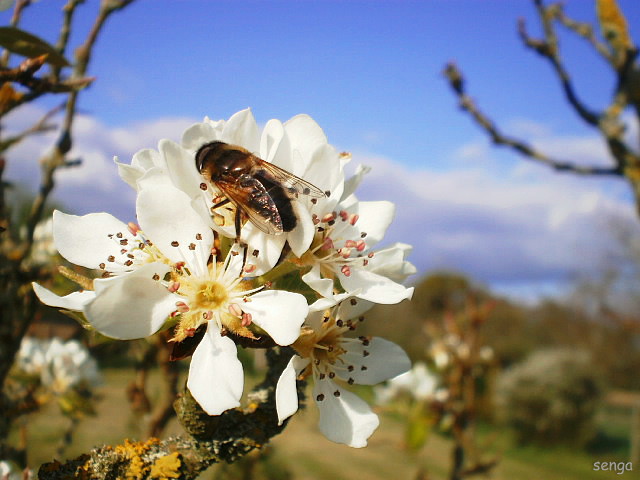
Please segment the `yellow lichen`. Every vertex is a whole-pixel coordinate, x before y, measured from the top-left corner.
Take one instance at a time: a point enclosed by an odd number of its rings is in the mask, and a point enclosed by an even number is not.
[[[127,439],[123,445],[119,445],[115,448],[115,452],[129,461],[125,477],[128,480],[136,480],[144,478],[149,470],[150,466],[146,465],[142,457],[152,446],[157,444],[158,440],[156,438],[152,438],[145,442],[133,442]]]
[[[158,458],[151,467],[150,475],[150,479],[167,480],[181,477],[179,470],[181,465],[180,454],[177,452],[174,453]]]

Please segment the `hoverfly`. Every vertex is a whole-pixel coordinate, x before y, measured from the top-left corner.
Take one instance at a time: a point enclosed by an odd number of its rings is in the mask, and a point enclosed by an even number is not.
[[[297,219],[292,201],[300,195],[309,196],[313,199],[328,196],[329,192],[324,192],[312,184],[271,163],[265,161],[240,146],[232,145],[219,141],[214,141],[201,146],[195,156],[196,165],[200,173],[218,188],[226,198],[213,206],[212,210],[230,202],[236,207],[235,221],[236,239],[239,240],[242,219],[243,215],[264,233],[276,235],[292,231],[297,225]]]

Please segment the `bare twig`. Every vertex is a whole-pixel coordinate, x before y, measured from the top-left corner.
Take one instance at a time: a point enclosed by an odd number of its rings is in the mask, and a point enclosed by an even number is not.
[[[454,91],[458,97],[461,108],[469,113],[474,119],[489,135],[495,144],[508,146],[527,158],[546,165],[558,171],[567,171],[583,175],[622,175],[622,171],[617,167],[584,166],[552,158],[520,140],[503,135],[490,119],[476,106],[474,102],[465,92],[463,75],[454,63],[450,62],[445,68],[444,73]]]
[[[519,23],[519,34],[524,44],[550,62],[560,82],[567,101],[582,120],[589,125],[597,129],[606,145],[614,165],[613,167],[582,166],[575,162],[557,160],[534,148],[522,140],[506,136],[496,127],[489,117],[482,112],[465,92],[462,75],[454,63],[447,65],[444,73],[457,96],[463,110],[467,111],[492,139],[495,144],[508,146],[525,157],[547,165],[556,170],[586,175],[605,175],[624,176],[629,181],[634,193],[638,212],[640,215],[640,155],[628,146],[624,138],[625,124],[621,119],[622,114],[631,104],[635,109],[640,122],[640,97],[636,78],[640,78],[639,67],[635,62],[638,52],[629,39],[625,44],[625,50],[614,55],[608,47],[597,40],[591,27],[567,18],[560,3],[545,5],[542,0],[533,0],[544,31],[543,38],[537,39],[528,35],[523,19]],[[561,59],[558,38],[556,34],[554,22],[558,22],[589,41],[593,48],[609,62],[618,78],[618,82],[610,103],[605,110],[598,112],[590,109],[578,98],[569,75]]]
[[[35,124],[19,133],[0,141],[0,153],[7,150],[17,143],[23,140],[30,135],[48,132],[56,128],[56,126],[47,122],[62,109],[63,104],[52,109],[43,115]]]
[[[526,31],[526,25],[522,18],[518,23],[518,28],[519,34],[524,44],[535,51],[542,56],[550,61],[560,81],[567,100],[583,120],[590,125],[597,127],[600,115],[587,108],[578,98],[569,75],[562,62],[560,57],[557,37],[552,22],[555,17],[555,4],[553,10],[549,7],[544,7],[540,1],[535,1],[536,5],[545,33],[545,40],[531,38]]]
[[[615,59],[604,42],[599,41],[595,35],[593,26],[589,23],[576,21],[570,18],[564,13],[564,9],[562,4],[560,4],[557,10],[556,18],[559,22],[579,36],[588,41],[591,45],[612,67],[616,67]]]
[[[65,115],[60,136],[52,152],[41,160],[42,178],[39,192],[33,203],[27,223],[27,236],[24,247],[23,258],[27,257],[33,244],[33,233],[38,222],[41,218],[47,198],[54,186],[54,174],[57,168],[65,164],[64,156],[70,151],[72,144],[72,127],[75,116],[79,91],[71,91],[66,104]],[[78,80],[85,77],[92,51],[99,34],[110,15],[130,4],[134,0],[103,0],[99,13],[84,43],[76,51],[76,59],[72,79]]]
[[[85,0],[69,0],[67,4],[63,8],[63,21],[58,40],[56,44],[56,48],[61,55],[64,56],[71,30],[72,19],[76,9],[82,2],[83,4]],[[60,67],[52,67],[52,77],[54,82],[59,80],[59,76],[61,69]]]

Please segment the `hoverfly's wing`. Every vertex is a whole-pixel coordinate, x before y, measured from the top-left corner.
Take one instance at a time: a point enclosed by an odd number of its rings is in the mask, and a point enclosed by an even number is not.
[[[248,175],[242,174],[235,183],[221,182],[216,182],[216,184],[227,198],[241,211],[242,211],[255,226],[265,233],[270,234],[281,234],[283,231],[282,221],[276,205],[273,200],[264,187],[258,180]]]
[[[294,197],[300,195],[304,195],[316,198],[326,197],[325,193],[319,188],[314,185],[271,163],[261,160],[259,169],[255,174],[259,176],[263,176],[272,182],[281,185],[287,194]]]

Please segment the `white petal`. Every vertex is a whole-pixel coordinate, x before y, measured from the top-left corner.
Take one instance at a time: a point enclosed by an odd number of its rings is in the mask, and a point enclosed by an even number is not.
[[[373,307],[376,303],[360,298],[351,298],[349,299],[341,300],[336,317],[343,320],[347,320],[356,318],[362,315]],[[355,294],[360,293],[356,291]]]
[[[344,190],[341,199],[342,201],[354,193],[356,189],[362,181],[363,177],[371,171],[371,167],[360,164],[356,169],[354,175],[347,180],[345,182]]]
[[[329,440],[357,448],[361,448],[367,446],[367,440],[379,425],[379,419],[364,401],[354,394],[341,388],[335,383],[327,378],[316,381],[313,391],[313,395],[320,412],[319,426],[321,431]],[[337,397],[335,392],[339,392]]]
[[[310,271],[302,276],[302,280],[314,290],[319,293],[324,297],[329,298],[333,298],[333,280],[326,278],[321,278],[320,268],[320,264],[314,264]]]
[[[193,354],[190,365],[187,385],[192,395],[204,410],[210,415],[219,415],[229,409],[239,406],[243,388],[243,372],[242,365],[237,357],[237,351],[235,343],[227,337],[222,337],[217,327],[210,321],[205,335]]]
[[[386,304],[394,304],[406,299],[410,299],[413,293],[413,287],[408,288],[385,277],[361,268],[351,268],[349,277],[341,273],[338,274],[342,287],[348,292],[352,292],[357,297],[377,303]]]
[[[368,248],[372,247],[380,241],[384,236],[395,215],[395,205],[387,201],[362,201],[357,204],[357,212],[359,216],[356,226],[361,232],[367,232],[365,239]]]
[[[126,224],[107,213],[94,213],[82,216],[69,215],[58,211],[54,211],[53,218],[53,228],[54,242],[58,250],[63,257],[72,263],[92,269],[98,269],[101,263],[107,264],[107,271],[122,271],[130,269],[122,265],[127,260],[120,252],[123,247],[119,242],[126,239],[131,245],[137,239],[130,233]],[[110,256],[116,257],[116,262],[107,262]],[[118,233],[122,234],[121,238],[114,237]]]
[[[144,172],[141,176],[138,177],[136,184],[136,190],[139,191],[145,188],[152,187],[169,186],[173,186],[173,183],[167,171],[158,167],[152,167]]]
[[[297,152],[302,163],[300,166],[294,165],[292,173],[299,175],[306,170],[310,163],[314,152],[323,145],[327,143],[327,138],[320,126],[309,116],[305,114],[300,114],[285,122],[284,127],[290,142],[292,152]]]
[[[313,223],[311,215],[308,210],[301,205],[299,201],[294,201],[293,203],[297,218],[297,224],[293,231],[289,232],[287,236],[287,240],[290,246],[292,251],[297,257],[301,257],[309,248],[313,240],[315,233],[315,226]]]
[[[323,144],[314,152],[309,166],[304,175],[305,179],[324,191],[330,191],[331,204],[326,203],[328,199],[320,198],[315,206],[319,209],[313,211],[320,212],[318,211],[327,212],[332,211],[335,204],[342,194],[344,182],[344,174],[342,170],[342,165],[338,154],[334,147],[328,144]]]
[[[159,263],[151,263],[143,266],[130,273],[107,279],[95,279],[96,298],[86,305],[84,311],[88,321],[100,332],[109,337],[120,339],[131,339],[147,337],[158,331],[163,325],[169,314],[176,310],[176,300],[182,298],[171,293],[157,281],[151,278],[156,274],[161,278],[169,271],[170,267]]]
[[[266,124],[261,136],[260,148],[258,153],[260,158],[271,163],[279,151],[279,147],[284,135],[284,130],[281,122],[275,119],[271,119]],[[290,165],[279,163],[277,164],[282,168],[287,169]],[[291,152],[287,152],[288,155]]]
[[[82,311],[85,305],[95,298],[95,292],[89,290],[85,291],[73,292],[65,296],[59,296],[49,290],[34,282],[31,282],[36,295],[41,302],[52,307],[61,308],[74,311]]]
[[[409,276],[415,274],[417,270],[415,266],[409,262],[404,260],[413,249],[410,245],[402,243],[395,243],[384,249],[376,251],[373,257],[369,260],[368,269],[371,271],[397,282],[402,282]]]
[[[207,122],[195,124],[188,128],[183,134],[181,143],[183,147],[192,151],[196,151],[205,144],[218,139],[218,132],[211,123]]]
[[[373,337],[366,346],[359,340],[342,344],[346,351],[340,358],[347,364],[355,367],[351,373],[346,370],[336,370],[337,375],[344,380],[353,379],[354,383],[365,385],[373,385],[397,376],[411,369],[411,361],[403,349],[394,343],[379,337]],[[362,369],[363,365],[367,368]]]
[[[144,171],[148,170],[155,167],[157,168],[166,169],[166,164],[163,157],[161,156],[159,152],[152,149],[144,149],[135,153],[132,158],[131,166],[139,168]]]
[[[272,269],[276,264],[282,254],[282,250],[286,241],[287,235],[268,235],[262,232],[249,221],[242,229],[241,236],[242,240],[249,245],[249,252],[248,263],[256,265],[255,275],[261,275]],[[254,250],[258,250],[259,254],[256,258],[251,255]]]
[[[251,110],[248,108],[233,115],[225,124],[222,134],[222,141],[234,145],[241,146],[253,153],[259,153],[260,143],[259,129]]]
[[[310,361],[302,358],[295,354],[290,360],[278,380],[275,394],[276,408],[278,416],[278,424],[281,425],[283,421],[298,411],[298,399],[296,387],[296,379],[300,372],[308,365]]]
[[[118,169],[118,173],[121,179],[128,183],[132,188],[137,189],[137,179],[144,173],[143,169],[127,164],[122,163],[118,161],[118,157],[114,157],[114,161],[116,164]]]
[[[251,314],[253,322],[268,333],[278,345],[289,345],[299,338],[301,326],[308,313],[308,306],[305,298],[301,294],[277,290],[268,290],[256,293],[250,297],[250,301],[242,304],[243,311]]]
[[[213,233],[198,213],[191,208],[190,198],[184,192],[172,187],[164,186],[162,187],[148,187],[139,192],[136,205],[137,215],[141,227],[145,234],[164,255],[174,262],[185,261],[198,277],[206,272],[206,265],[213,243]]]
[[[158,145],[160,152],[165,159],[167,166],[167,170],[173,184],[192,198],[204,195],[199,185],[203,182],[203,176],[199,173],[195,164],[195,155],[188,151],[178,144],[169,140],[161,140]]]

